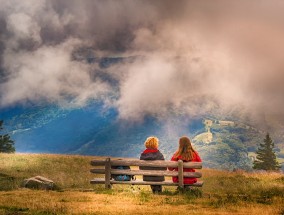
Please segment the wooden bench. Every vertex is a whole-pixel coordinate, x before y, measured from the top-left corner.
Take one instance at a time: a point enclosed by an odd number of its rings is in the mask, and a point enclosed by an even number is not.
[[[121,159],[107,158],[103,159],[95,160],[91,161],[91,165],[97,167],[90,170],[91,173],[100,174],[104,174],[104,178],[95,178],[89,182],[92,184],[105,184],[105,189],[111,189],[112,184],[119,184],[142,185],[156,185],[173,186],[177,186],[184,189],[183,177],[199,178],[203,175],[199,172],[184,172],[183,169],[184,168],[202,169],[202,162],[183,162],[182,160],[176,161],[164,161],[158,160],[154,161],[150,161],[135,159]],[[179,182],[175,184],[172,180],[168,180],[160,182],[137,180],[139,179],[128,181],[116,181],[111,178],[111,174],[124,175],[132,175],[139,176],[137,175],[152,176],[169,176],[171,177],[176,176],[179,178]],[[144,166],[151,167],[159,167],[174,168],[178,167],[178,171],[160,170],[139,170],[139,168]],[[130,170],[112,169],[111,166],[129,166],[132,168]],[[202,187],[203,183],[202,180],[197,182],[188,186]],[[139,167],[135,168],[132,167]]]

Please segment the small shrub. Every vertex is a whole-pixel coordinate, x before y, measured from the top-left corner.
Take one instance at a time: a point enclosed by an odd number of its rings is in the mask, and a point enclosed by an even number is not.
[[[141,191],[139,196],[140,202],[145,203],[145,202],[149,202],[152,198],[151,194],[152,193],[148,192]]]
[[[262,190],[261,193],[262,196],[267,196],[272,198],[273,197],[280,197],[284,198],[284,188],[278,187],[273,187],[271,188],[266,190]]]
[[[33,213],[35,215],[57,215],[57,213],[48,211],[41,211]]]
[[[214,208],[219,208],[224,206],[228,204],[234,204],[238,203],[241,199],[240,196],[235,195],[231,193],[227,193],[225,196],[215,195],[213,195],[213,199],[214,198],[209,204],[211,206],[216,207]]]
[[[24,208],[12,206],[0,206],[0,210],[4,210],[5,214],[16,214],[20,212],[26,212],[30,209],[28,208]]]
[[[220,208],[220,207],[224,206],[224,202],[221,196],[219,195],[213,195],[212,197],[215,199],[211,201],[210,200],[209,205],[216,208]]]
[[[254,202],[254,200],[255,200],[253,196],[249,194],[239,194],[238,196],[241,201],[250,202]]]
[[[177,193],[177,191],[173,191],[175,192],[165,189],[164,189],[161,194],[163,195],[170,196],[175,196]]]
[[[185,188],[187,189],[184,189],[183,193],[184,193],[186,198],[189,199],[193,199],[202,197],[202,191],[199,189],[189,188]]]
[[[17,187],[16,182],[16,181],[15,177],[13,177],[3,173],[0,173],[0,191],[7,191],[15,189]]]
[[[273,202],[273,198],[275,197],[279,197],[284,198],[284,189],[280,187],[272,187],[272,188],[264,190],[261,190],[258,196],[256,201],[257,203],[266,204],[272,204]]]
[[[227,193],[226,196],[225,203],[234,204],[235,204],[240,200],[238,196],[235,196],[231,193]]]
[[[164,204],[173,205],[181,205],[188,204],[188,201],[186,201],[183,199],[172,198],[166,197],[163,201]]]
[[[262,204],[268,204],[268,205],[272,204],[272,198],[271,198],[268,196],[264,195],[264,196],[257,197],[256,202]]]
[[[274,180],[277,182],[283,183],[284,185],[284,176],[280,177]]]

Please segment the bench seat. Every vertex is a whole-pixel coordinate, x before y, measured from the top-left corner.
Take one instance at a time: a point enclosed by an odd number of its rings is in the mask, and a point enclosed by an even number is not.
[[[134,181],[120,181],[110,180],[110,184],[122,184],[139,185],[156,185],[173,186],[177,186],[180,184],[176,183],[172,182],[173,181],[168,180],[161,182],[155,182],[145,181],[138,179]],[[89,182],[92,184],[105,184],[105,179],[103,178],[95,178]],[[188,184],[189,186],[198,187],[202,187],[203,183],[203,181],[199,181],[193,184]]]

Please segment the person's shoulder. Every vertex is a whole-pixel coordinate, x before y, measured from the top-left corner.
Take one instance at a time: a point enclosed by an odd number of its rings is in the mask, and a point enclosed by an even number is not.
[[[197,161],[201,161],[201,159],[197,151],[194,151],[194,160]]]
[[[174,153],[171,159],[171,161],[178,161],[179,159]]]
[[[158,149],[156,153],[160,154],[164,154],[159,150]]]
[[[140,160],[145,160],[146,156],[146,155],[143,151],[140,155]]]

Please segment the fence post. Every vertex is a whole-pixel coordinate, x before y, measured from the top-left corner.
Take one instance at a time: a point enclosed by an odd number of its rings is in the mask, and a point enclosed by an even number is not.
[[[106,158],[105,169],[105,188],[107,189],[111,189],[110,178],[111,180],[111,171],[110,173],[111,169],[111,161],[110,163],[111,159],[110,158]]]
[[[180,188],[184,188],[183,175],[183,161],[182,160],[178,160],[178,176],[179,186]]]

